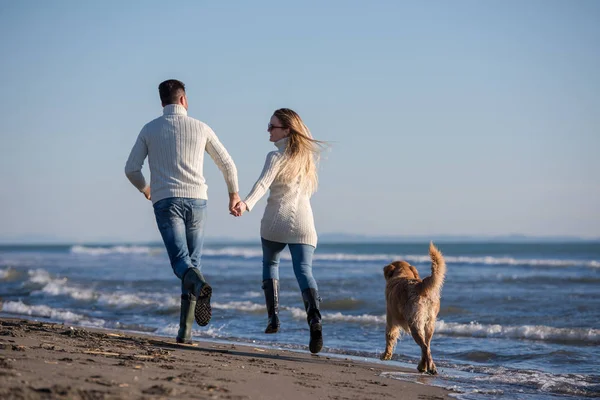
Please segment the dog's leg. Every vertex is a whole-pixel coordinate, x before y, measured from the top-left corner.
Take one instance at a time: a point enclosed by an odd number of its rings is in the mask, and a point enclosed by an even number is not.
[[[435,318],[428,320],[425,326],[425,341],[428,350],[427,355],[426,372],[427,372],[433,375],[437,374],[436,366],[435,365],[430,351],[431,347],[430,343],[435,329]]]
[[[389,315],[387,316],[386,333],[386,347],[385,352],[380,356],[381,360],[391,360],[393,353],[399,334],[399,326],[394,324],[393,323]]]
[[[421,372],[427,372],[427,360],[428,360],[427,356],[429,353],[429,348],[427,343],[425,339],[424,329],[420,329],[414,326],[410,326],[410,331],[412,336],[416,343],[420,346],[422,355],[420,361],[418,365],[418,370]]]

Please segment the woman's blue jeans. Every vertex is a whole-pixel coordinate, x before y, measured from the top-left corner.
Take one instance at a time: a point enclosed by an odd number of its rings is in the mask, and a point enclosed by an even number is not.
[[[293,269],[301,291],[311,288],[317,290],[317,284],[312,274],[312,260],[315,249],[313,246],[306,244],[290,244],[275,242],[261,238],[263,254],[263,280],[270,279],[279,279],[279,262],[281,251],[288,245],[292,259]]]
[[[183,198],[173,197],[160,200],[153,205],[156,221],[168,254],[173,271],[178,278],[182,279],[188,268],[195,267],[201,270],[201,255],[203,245],[207,203],[206,199]]]

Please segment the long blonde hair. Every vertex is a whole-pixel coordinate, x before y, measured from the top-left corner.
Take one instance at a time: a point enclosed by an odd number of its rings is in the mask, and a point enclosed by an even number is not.
[[[273,115],[279,120],[284,127],[289,129],[288,142],[285,151],[285,163],[278,177],[287,182],[291,182],[295,180],[299,180],[300,184],[306,185],[307,191],[312,194],[317,190],[318,184],[318,180],[317,167],[321,150],[325,147],[326,143],[313,139],[311,132],[296,112],[287,108],[282,108],[275,111]]]

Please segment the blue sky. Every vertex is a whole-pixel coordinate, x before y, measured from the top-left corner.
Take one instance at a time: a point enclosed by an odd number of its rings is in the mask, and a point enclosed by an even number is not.
[[[165,79],[176,78],[186,82],[191,115],[211,125],[234,159],[239,171],[241,195],[246,196],[260,172],[266,153],[273,148],[265,128],[274,109],[284,107],[296,109],[316,137],[332,144],[321,163],[321,185],[312,202],[318,231],[376,235],[501,234],[600,236],[600,1],[400,1],[214,2],[102,1],[26,1],[0,3],[0,170],[0,239],[49,238],[73,241],[146,241],[159,239],[151,206],[124,177],[123,166],[142,125],[162,113],[156,85]],[[226,185],[209,157],[205,166],[209,189],[208,237],[257,238],[265,198],[253,212],[237,219],[228,215]]]

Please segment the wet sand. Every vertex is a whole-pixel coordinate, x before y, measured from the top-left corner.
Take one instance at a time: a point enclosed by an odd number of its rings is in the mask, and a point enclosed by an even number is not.
[[[396,367],[321,355],[270,349],[257,348],[250,345],[226,344],[198,341],[191,345],[176,344],[174,339],[114,331],[72,327],[66,325],[0,317],[0,399],[36,399],[201,399],[373,399],[394,398],[432,400],[449,398],[446,390],[417,383],[407,382],[380,376],[383,371],[417,372]]]

